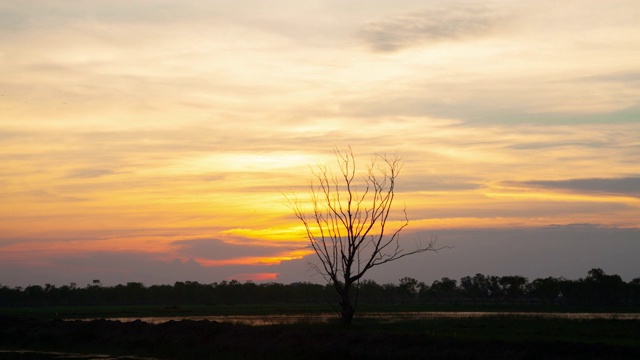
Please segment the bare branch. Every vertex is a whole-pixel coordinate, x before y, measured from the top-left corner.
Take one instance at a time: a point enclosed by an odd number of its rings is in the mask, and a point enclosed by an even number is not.
[[[435,248],[436,238],[432,238],[428,244],[416,243],[415,250],[405,251],[400,242],[400,233],[409,224],[406,207],[402,209],[403,219],[396,228],[390,229],[392,214],[392,206],[395,199],[396,180],[404,164],[399,157],[376,154],[362,175],[357,174],[356,156],[350,146],[346,150],[334,149],[336,160],[340,168],[337,177],[323,164],[318,164],[311,170],[314,180],[310,186],[310,203],[313,212],[307,212],[300,201],[288,199],[295,216],[302,222],[311,246],[320,261],[321,266],[313,266],[326,280],[331,282],[341,297],[342,319],[345,324],[350,323],[357,301],[357,295],[354,302],[350,294],[351,285],[359,281],[369,269],[411,255],[431,251],[436,252],[449,246]]]

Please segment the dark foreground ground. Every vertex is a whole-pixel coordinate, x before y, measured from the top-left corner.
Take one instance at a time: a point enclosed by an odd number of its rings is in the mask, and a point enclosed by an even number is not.
[[[139,321],[127,323],[103,320],[81,321],[41,320],[12,316],[0,316],[0,349],[51,350],[78,353],[95,353],[144,356],[162,359],[429,359],[640,359],[640,322],[611,320],[570,322],[510,318],[446,320],[410,322],[392,324],[360,323],[347,329],[333,324],[306,324],[259,326],[247,326],[205,321],[175,321],[154,325]],[[0,352],[0,359],[8,359],[11,354]]]

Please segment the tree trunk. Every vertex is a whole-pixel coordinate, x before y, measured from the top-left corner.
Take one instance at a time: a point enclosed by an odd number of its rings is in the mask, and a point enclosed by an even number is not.
[[[342,311],[341,312],[341,324],[347,326],[351,325],[355,311],[354,307],[351,302],[348,289],[345,288],[342,294],[342,298],[340,303]]]

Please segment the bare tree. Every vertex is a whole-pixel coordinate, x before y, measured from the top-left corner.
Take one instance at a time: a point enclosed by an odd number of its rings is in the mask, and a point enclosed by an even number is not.
[[[402,166],[400,158],[396,156],[376,155],[360,177],[356,168],[356,157],[351,148],[345,150],[335,149],[336,159],[341,170],[337,176],[322,163],[312,170],[313,177],[310,187],[310,203],[304,203],[297,198],[288,200],[296,216],[303,224],[310,244],[320,261],[320,265],[315,265],[316,269],[328,282],[332,283],[340,297],[341,320],[344,325],[351,324],[357,305],[357,282],[373,267],[397,260],[409,255],[430,251],[436,251],[434,239],[426,245],[417,244],[413,251],[405,251],[400,244],[400,233],[409,224],[405,208],[401,211],[394,227],[391,216],[397,178]]]

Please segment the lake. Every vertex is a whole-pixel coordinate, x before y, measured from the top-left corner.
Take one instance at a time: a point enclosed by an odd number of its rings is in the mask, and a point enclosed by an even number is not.
[[[39,351],[19,350],[21,351],[11,350],[0,350],[0,360],[8,359],[13,360],[59,360],[63,359],[86,360],[158,360],[153,358],[129,356],[119,356],[119,357],[103,354],[82,354],[58,352]]]
[[[356,314],[356,318],[375,319],[387,322],[410,320],[445,318],[474,318],[492,316],[507,316],[553,318],[564,319],[631,319],[640,320],[640,313],[563,313],[541,312],[368,312]],[[204,320],[258,326],[281,324],[308,323],[324,323],[338,319],[337,315],[333,313],[319,313],[313,314],[267,315],[239,315],[217,316],[190,316],[168,317],[141,317],[133,318],[119,317],[106,319],[127,322],[139,320],[149,323],[156,324],[172,321],[189,320]]]
[[[545,319],[564,319],[589,320],[594,319],[617,320],[640,320],[640,313],[561,313],[531,312],[377,312],[362,312],[357,314],[356,320],[361,319],[374,319],[378,322],[393,322],[407,320],[456,319],[490,317],[518,318]],[[306,323],[310,324],[337,321],[336,313],[322,313],[320,314],[267,315],[200,316],[121,318],[110,318],[106,320],[116,320],[122,322],[142,321],[153,324],[158,324],[171,321],[190,320],[204,320],[227,323],[260,326],[279,324]],[[8,351],[0,350],[0,360],[5,359],[25,360],[29,359],[44,360],[66,359],[87,360],[154,360],[156,359],[131,356],[114,356],[99,354],[79,354],[55,352],[43,352],[14,350]]]

